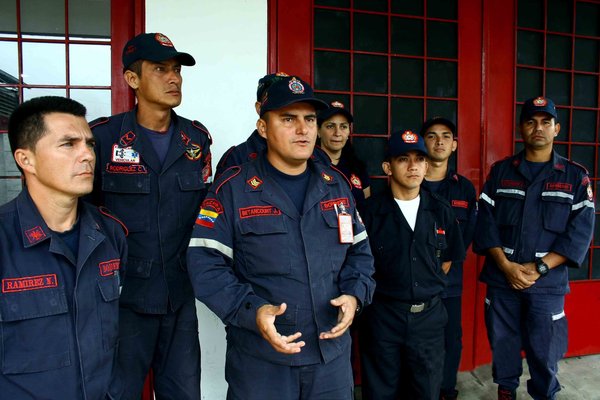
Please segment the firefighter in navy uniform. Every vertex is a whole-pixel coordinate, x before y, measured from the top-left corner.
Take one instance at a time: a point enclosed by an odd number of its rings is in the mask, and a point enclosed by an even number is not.
[[[86,108],[73,100],[60,97],[38,97],[19,105],[10,117],[8,134],[15,161],[25,177],[26,186],[17,198],[0,207],[0,356],[0,397],[4,399],[34,400],[41,399],[56,400],[73,399],[106,400],[114,368],[117,350],[120,276],[127,256],[125,233],[118,221],[78,198],[92,190],[94,165],[93,138],[85,118]]]
[[[372,303],[363,313],[360,328],[360,340],[363,398],[367,400],[395,400],[399,398],[437,400],[440,394],[444,356],[444,328],[447,322],[447,314],[440,298],[446,286],[445,272],[452,264],[463,260],[465,253],[460,230],[454,214],[447,201],[421,187],[428,166],[426,149],[422,137],[408,130],[392,133],[382,168],[390,178],[390,188],[383,193],[367,199],[363,216],[374,258],[376,288]]]
[[[93,202],[108,206],[129,228],[129,266],[121,297],[121,321],[119,363],[123,385],[114,389],[121,399],[139,399],[146,376],[151,368],[154,374],[154,389],[158,399],[200,399],[200,354],[197,319],[193,291],[187,275],[185,254],[195,219],[211,178],[210,134],[202,124],[178,116],[172,109],[181,103],[181,65],[195,65],[192,55],[178,52],[167,37],[159,33],[145,33],[130,39],[123,51],[124,78],[136,94],[137,106],[131,111],[91,122],[92,131],[96,139],[97,162]]]
[[[590,180],[584,168],[561,156],[553,150],[553,143],[560,130],[554,103],[548,98],[538,97],[527,100],[523,105],[519,125],[525,149],[518,154],[498,162],[493,166],[480,196],[478,220],[474,242],[474,250],[487,256],[479,279],[488,285],[485,303],[485,320],[493,356],[493,377],[498,386],[498,399],[514,399],[522,370],[521,350],[525,351],[531,377],[527,384],[528,393],[535,399],[554,399],[560,388],[556,375],[558,362],[567,350],[567,323],[564,311],[564,296],[569,291],[567,267],[577,267],[583,262],[592,238],[594,219],[594,204]]]
[[[260,135],[256,128],[246,141],[230,148],[225,152],[217,164],[215,172],[215,177],[219,176],[227,169],[233,166],[238,166],[255,159],[260,153],[265,151],[267,147],[266,139]],[[255,107],[256,112],[260,115],[260,107],[261,103],[265,98],[267,91],[271,84],[290,76],[284,72],[276,72],[278,73],[268,74],[259,79],[257,89]],[[312,158],[315,161],[324,163],[326,165],[331,162],[327,154],[316,145]]]
[[[452,121],[442,117],[434,117],[425,122],[420,131],[428,151],[429,165],[428,171],[423,182],[424,187],[446,199],[450,204],[458,220],[462,235],[465,250],[469,247],[473,239],[477,212],[477,199],[474,186],[468,179],[452,170],[449,166],[449,159],[458,146],[456,127]],[[448,322],[445,329],[445,354],[443,376],[440,396],[440,400],[452,400],[458,398],[458,393],[456,389],[457,375],[460,363],[462,348],[462,328],[461,324],[462,312],[463,262],[454,262],[447,273],[447,286],[441,297],[448,315]]]
[[[271,85],[261,107],[257,130],[267,141],[267,149],[253,161],[226,170],[214,183],[199,213],[188,253],[188,269],[197,298],[218,315],[227,326],[226,378],[229,385],[227,399],[232,400],[274,399],[285,400],[352,400],[353,386],[350,359],[350,336],[348,330],[358,307],[368,305],[373,292],[372,259],[365,230],[356,211],[349,184],[343,176],[329,166],[310,159],[317,136],[316,110],[326,105],[314,97],[312,89],[298,77],[290,76]]]

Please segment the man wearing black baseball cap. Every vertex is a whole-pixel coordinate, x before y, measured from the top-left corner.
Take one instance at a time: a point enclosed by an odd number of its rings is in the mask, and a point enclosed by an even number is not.
[[[477,202],[476,193],[473,185],[469,180],[452,169],[449,164],[449,159],[456,150],[458,144],[456,127],[454,123],[447,118],[436,116],[425,121],[419,133],[423,138],[429,154],[429,167],[423,183],[424,187],[446,199],[450,203],[459,223],[465,249],[472,243],[476,220]],[[447,272],[447,285],[441,297],[448,315],[448,322],[445,328],[445,355],[440,400],[455,400],[459,394],[456,389],[457,375],[461,357],[462,345],[461,309],[462,305],[463,268],[462,262],[456,262],[451,265]]]
[[[128,267],[120,300],[119,376],[121,385],[114,385],[115,399],[140,399],[146,374],[152,369],[154,374],[154,389],[157,398],[200,400],[200,353],[195,302],[185,263],[185,256],[194,221],[211,179],[210,135],[202,124],[179,116],[172,110],[182,102],[182,65],[192,66],[196,62],[191,55],[177,51],[168,37],[161,33],[145,33],[132,38],[124,47],[122,57],[125,80],[135,94],[138,103],[132,111],[93,121],[91,125],[96,141],[97,158],[93,201],[109,208],[123,220],[129,229],[128,245],[129,251]]]
[[[271,83],[260,103],[257,131],[266,141],[267,149],[250,162],[230,168],[217,178],[201,207],[188,250],[188,269],[197,298],[218,315],[227,327],[227,352],[225,376],[229,385],[227,398],[250,400],[276,399],[281,400],[352,400],[353,386],[350,358],[350,337],[348,329],[358,309],[370,303],[373,289],[372,258],[364,226],[359,218],[349,185],[345,178],[328,164],[315,162],[311,158],[317,135],[317,111],[327,105],[315,97],[312,88],[299,77],[289,76]]]
[[[444,354],[444,330],[447,320],[446,311],[440,299],[446,279],[443,271],[449,264],[462,261],[465,255],[459,227],[451,208],[446,201],[421,187],[428,168],[427,149],[422,137],[410,130],[391,133],[382,169],[390,180],[389,190],[366,200],[363,216],[374,258],[376,287],[372,304],[365,310],[359,327],[362,370],[362,392],[364,400],[406,398],[439,400]]]
[[[561,388],[557,378],[558,362],[567,351],[567,322],[564,308],[565,294],[569,292],[568,267],[578,267],[585,261],[594,230],[595,208],[590,180],[585,168],[559,155],[553,148],[554,140],[560,131],[555,104],[551,99],[539,95],[524,102],[519,120],[519,128],[523,142],[524,150],[493,165],[480,196],[478,217],[473,249],[486,257],[479,279],[487,285],[485,304],[485,321],[493,359],[494,382],[498,385],[498,399],[506,400],[515,399],[522,369],[522,351],[525,352],[531,378],[527,382],[527,391],[533,399],[554,399]]]

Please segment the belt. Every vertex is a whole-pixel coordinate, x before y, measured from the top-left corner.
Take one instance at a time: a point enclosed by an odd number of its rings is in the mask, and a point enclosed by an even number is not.
[[[438,296],[437,296],[428,301],[412,304],[413,303],[395,302],[393,305],[402,311],[413,313],[419,313],[424,311],[436,305],[440,300]]]

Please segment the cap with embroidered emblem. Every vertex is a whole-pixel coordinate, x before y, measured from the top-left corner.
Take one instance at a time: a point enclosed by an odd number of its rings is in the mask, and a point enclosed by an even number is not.
[[[165,35],[161,33],[144,33],[134,37],[128,41],[123,50],[122,57],[123,66],[126,68],[136,61],[141,60],[146,60],[156,62],[163,61],[174,58],[178,60],[182,65],[191,66],[195,65],[195,60],[190,54],[183,52],[178,52],[169,38]]]
[[[424,139],[419,135],[410,130],[400,130],[392,133],[388,141],[386,155],[386,157],[391,158],[406,154],[411,151],[415,151],[420,152],[426,155],[428,154],[424,143]]]
[[[318,113],[318,124],[321,125],[325,121],[335,115],[340,114],[346,117],[349,123],[353,123],[353,117],[349,110],[346,108],[342,102],[336,100],[331,102],[328,107],[328,108],[323,110]]]
[[[290,76],[273,82],[267,90],[262,99],[260,107],[260,116],[262,117],[266,112],[275,110],[300,102],[306,102],[312,104],[315,108],[318,111],[327,107],[325,102],[315,97],[312,87],[307,83],[301,79],[295,76]]]
[[[520,117],[520,121],[521,123],[528,119],[536,113],[544,113],[548,114],[558,121],[558,116],[554,102],[551,99],[540,96],[535,98],[531,98],[525,101],[522,107]]]

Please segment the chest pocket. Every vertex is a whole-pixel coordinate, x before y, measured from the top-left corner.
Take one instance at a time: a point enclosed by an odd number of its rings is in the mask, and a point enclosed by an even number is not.
[[[102,182],[102,189],[105,194],[105,205],[121,219],[125,224],[130,232],[137,232],[149,230],[149,219],[148,208],[152,206],[149,202],[149,194],[151,190],[151,186],[150,177],[145,174],[110,174],[104,171]]]
[[[242,236],[241,241],[241,247],[245,261],[246,267],[249,273],[255,275],[288,275],[291,271],[291,246],[290,241],[294,241],[288,234],[288,230],[282,214],[278,216],[272,216],[256,217],[241,219],[238,223],[238,227]]]
[[[573,198],[566,193],[564,197],[559,195],[554,196],[546,196],[542,193],[542,199],[543,219],[544,229],[552,232],[561,233],[565,231],[568,223],[573,202]]]
[[[43,289],[11,293],[4,293],[0,298],[1,333],[2,345],[2,373],[7,374],[31,373],[55,369],[71,365],[70,346],[73,342],[70,318],[66,296],[63,289]]]
[[[323,211],[322,214],[326,225],[330,230],[321,237],[319,237],[319,241],[322,241],[321,249],[326,249],[323,255],[323,259],[329,259],[331,264],[332,271],[336,274],[340,271],[346,257],[346,252],[350,245],[345,243],[344,244],[340,243],[340,231],[338,217],[334,211]],[[352,228],[355,229],[354,223]]]
[[[98,278],[98,287],[101,297],[101,301],[98,308],[98,312],[102,333],[103,346],[105,350],[109,350],[115,347],[117,343],[118,332],[119,298],[119,275],[115,274],[111,276]]]
[[[496,192],[495,213],[497,222],[499,226],[517,226],[521,220],[524,203],[524,191],[512,189],[500,189]]]
[[[206,194],[206,190],[201,171],[187,171],[176,174],[179,188],[177,204],[174,204],[173,207],[178,210],[177,215],[179,227],[188,227],[192,225],[198,213],[200,206],[202,200]]]

